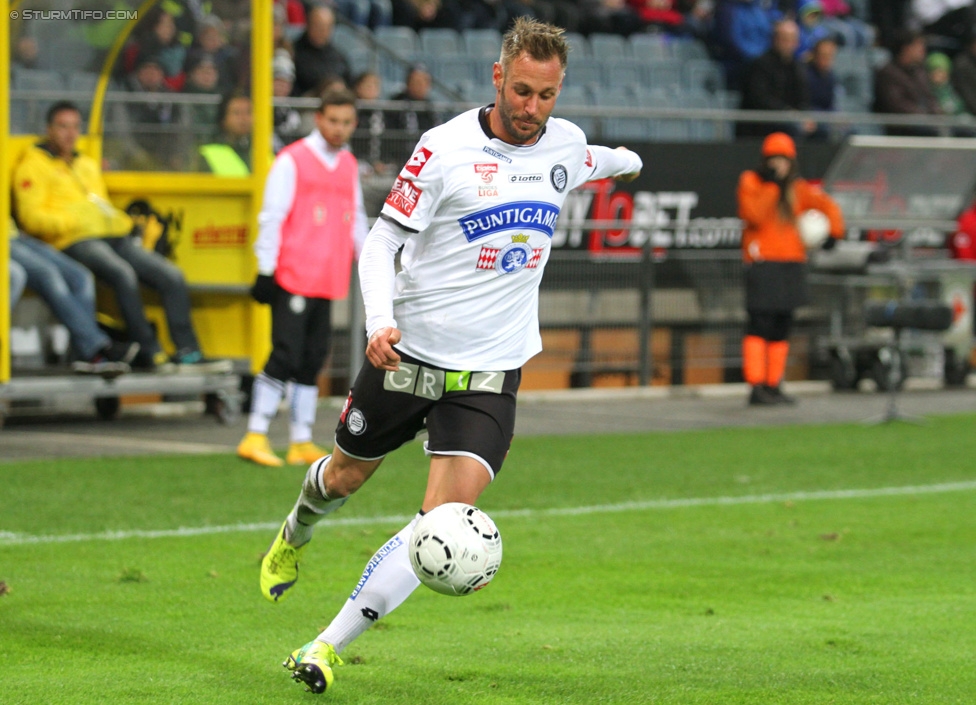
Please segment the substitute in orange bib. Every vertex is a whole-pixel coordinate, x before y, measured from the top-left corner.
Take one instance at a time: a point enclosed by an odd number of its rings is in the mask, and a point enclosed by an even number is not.
[[[238,456],[266,466],[281,466],[283,461],[272,451],[266,434],[287,390],[290,400],[290,445],[286,459],[289,464],[309,464],[327,453],[311,441],[318,396],[316,377],[329,352],[331,337],[331,301],[347,297],[353,260],[358,257],[368,231],[356,159],[346,146],[357,124],[355,96],[346,89],[326,91],[315,115],[316,128],[310,135],[285,147],[276,158],[267,177],[255,249],[259,272],[251,292],[255,300],[272,306],[272,351],[263,371],[255,377],[247,434],[238,447]]]
[[[737,191],[739,215],[743,222],[742,248],[745,267],[746,306],[748,319],[743,345],[743,373],[746,382],[752,386],[749,404],[756,405],[794,403],[793,399],[783,393],[781,386],[787,363],[790,336],[795,309],[807,303],[809,298],[806,276],[807,248],[798,228],[798,218],[809,210],[822,212],[829,222],[829,234],[819,246],[830,250],[842,236],[845,228],[842,214],[836,203],[819,188],[799,176],[795,143],[787,134],[779,132],[768,135],[762,145],[762,163],[757,169],[744,172],[740,178]]]

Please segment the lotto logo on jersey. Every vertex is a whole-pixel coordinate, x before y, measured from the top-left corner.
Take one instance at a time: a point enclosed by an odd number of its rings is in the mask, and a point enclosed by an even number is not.
[[[404,168],[408,172],[416,176],[418,176],[432,155],[432,152],[422,146],[408,161]]]
[[[385,203],[408,217],[412,215],[421,194],[422,190],[418,188],[409,180],[398,176],[389,194],[386,199]]]
[[[591,152],[588,148],[586,151],[585,166],[591,169],[594,165],[593,157]]]
[[[476,212],[457,220],[467,240],[472,242],[481,238],[514,229],[539,231],[551,238],[559,215],[559,208],[550,203],[534,201],[521,201],[502,204]]]

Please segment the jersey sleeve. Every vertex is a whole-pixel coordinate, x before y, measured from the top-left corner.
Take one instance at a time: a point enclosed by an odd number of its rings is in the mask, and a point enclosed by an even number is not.
[[[400,171],[382,208],[381,213],[406,230],[418,232],[429,226],[435,214],[437,204],[444,189],[443,160],[439,147],[444,147],[430,140],[424,135],[418,143],[412,156]]]
[[[641,157],[628,149],[613,149],[599,145],[585,145],[586,153],[582,168],[577,172],[576,179],[570,188],[576,188],[589,181],[638,172],[643,168]]]

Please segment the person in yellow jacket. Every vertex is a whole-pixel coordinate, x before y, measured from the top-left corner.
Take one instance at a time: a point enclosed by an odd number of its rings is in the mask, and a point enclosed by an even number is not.
[[[170,363],[145,315],[139,285],[144,284],[157,291],[161,298],[171,338],[178,349],[171,362],[188,365],[215,364],[203,358],[191,321],[189,292],[181,270],[159,254],[144,250],[134,232],[131,217],[110,203],[99,165],[91,158],[76,151],[81,125],[81,113],[71,101],[58,101],[47,112],[46,139],[28,150],[14,171],[13,192],[17,220],[24,231],[62,251],[85,266],[113,289],[130,338],[141,346],[133,367],[151,370],[169,368]]]
[[[829,250],[844,233],[844,221],[839,207],[823,190],[798,176],[796,144],[786,133],[777,132],[767,136],[762,145],[762,163],[758,169],[744,172],[740,177],[737,194],[739,213],[744,225],[742,240],[748,322],[743,342],[743,377],[752,387],[749,403],[755,405],[794,403],[792,398],[783,393],[780,385],[786,370],[794,310],[808,302],[809,297],[806,278],[807,249],[798,230],[797,218],[807,210],[819,210],[829,219],[829,235],[820,247]]]

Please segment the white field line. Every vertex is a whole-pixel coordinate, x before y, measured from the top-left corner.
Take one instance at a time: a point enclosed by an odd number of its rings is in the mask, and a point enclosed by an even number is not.
[[[493,510],[490,515],[496,518],[534,518],[550,516],[572,516],[633,511],[662,510],[690,507],[725,506],[819,500],[836,500],[920,495],[970,491],[976,490],[976,481],[864,489],[801,491],[788,493],[653,500],[561,508],[508,510]],[[217,526],[187,527],[165,530],[137,530],[109,531],[100,533],[39,536],[9,532],[0,530],[0,546],[9,546],[160,538],[189,537],[225,533],[270,532],[280,528],[280,522],[262,522]],[[406,524],[414,515],[390,515],[386,516],[340,518],[322,521],[322,526],[354,526],[384,524]]]

